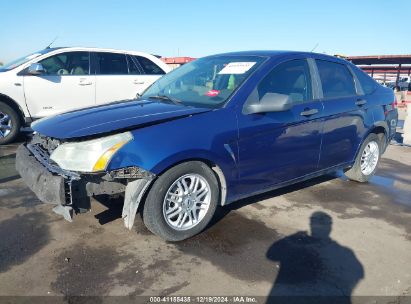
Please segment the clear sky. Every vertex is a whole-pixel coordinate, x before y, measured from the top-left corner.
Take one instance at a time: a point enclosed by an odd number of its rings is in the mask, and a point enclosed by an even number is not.
[[[228,51],[264,49],[311,50],[318,43],[315,51],[331,54],[357,55],[376,54],[411,54],[410,22],[411,0],[405,0],[277,0],[173,0],[119,0],[115,1],[95,0],[46,0],[42,1],[2,0],[0,4],[0,61],[5,62],[45,47],[58,35],[54,46],[91,46],[144,51],[165,56],[191,56],[196,57]]]

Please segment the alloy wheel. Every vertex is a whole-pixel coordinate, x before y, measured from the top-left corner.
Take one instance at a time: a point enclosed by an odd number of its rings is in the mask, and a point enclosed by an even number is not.
[[[8,136],[11,133],[13,125],[12,124],[12,120],[10,116],[9,115],[5,113],[0,111],[0,138],[4,138]]]
[[[202,221],[208,210],[210,205],[211,195],[210,187],[205,178],[198,174],[187,174],[180,177],[171,185],[166,194],[163,203],[163,215],[166,222],[170,227],[176,230],[188,230],[192,228]]]
[[[366,146],[362,153],[361,160],[361,171],[364,175],[368,175],[372,173],[376,167],[379,159],[379,148],[378,143],[374,141],[370,141]]]

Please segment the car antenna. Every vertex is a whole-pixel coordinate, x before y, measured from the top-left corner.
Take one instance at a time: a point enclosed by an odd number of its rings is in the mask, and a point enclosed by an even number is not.
[[[56,36],[46,48],[47,49],[49,49],[54,42],[58,39],[58,36]]]
[[[313,52],[319,45],[318,41],[313,48],[312,48],[310,52]]]

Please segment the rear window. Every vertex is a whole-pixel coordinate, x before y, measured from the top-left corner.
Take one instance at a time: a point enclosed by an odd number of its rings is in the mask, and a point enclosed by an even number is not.
[[[162,75],[166,73],[157,65],[149,59],[141,56],[133,56],[135,60],[139,63],[143,70],[145,74],[152,75]]]
[[[352,75],[346,66],[343,64],[322,60],[316,60],[317,65],[319,72],[324,98],[336,98],[340,97],[356,95],[355,84]]]
[[[125,54],[109,53],[96,53],[97,67],[97,74],[106,75],[128,75],[128,68]]]
[[[358,79],[363,90],[365,94],[371,94],[375,89],[377,84],[376,83],[370,76],[360,69],[356,67],[354,68],[353,69],[355,74]]]

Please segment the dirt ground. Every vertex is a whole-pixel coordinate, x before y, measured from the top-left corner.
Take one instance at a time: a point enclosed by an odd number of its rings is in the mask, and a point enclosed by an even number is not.
[[[14,168],[15,151],[17,144],[0,147],[0,295],[242,295],[265,296],[270,295],[319,295],[390,296],[400,302],[411,294],[411,147],[390,146],[383,158],[376,176],[367,185],[348,181],[340,174],[327,176],[243,200],[220,209],[212,225],[203,233],[191,239],[178,243],[167,243],[147,231],[138,215],[134,230],[129,231],[124,228],[121,218],[121,201],[102,198],[93,201],[91,213],[76,216],[73,223],[67,222],[52,212],[51,206],[40,203],[31,191],[25,187]]]

